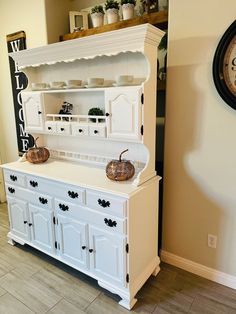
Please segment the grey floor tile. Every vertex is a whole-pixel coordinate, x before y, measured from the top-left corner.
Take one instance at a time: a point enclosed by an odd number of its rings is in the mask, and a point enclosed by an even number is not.
[[[46,313],[50,309],[60,300],[61,300],[61,296],[56,294],[53,290],[39,283],[38,281],[31,278],[24,279],[20,279],[12,273],[8,273],[8,274],[1,278],[0,279],[0,286],[8,292],[13,296],[23,303],[33,311],[37,313]]]
[[[67,301],[63,299],[55,305],[51,310],[46,313],[48,314],[85,314],[85,312]]]
[[[53,290],[55,294],[57,294],[64,298],[71,303],[82,309],[86,308],[100,293],[100,290],[99,290],[79,279],[72,276],[66,272],[58,268],[54,268],[51,270],[44,269],[40,271],[33,275],[33,278],[44,286],[49,288]]]
[[[3,314],[33,314],[36,313],[32,311],[22,303],[12,296],[10,294],[6,293],[6,294],[0,297],[0,313]]]

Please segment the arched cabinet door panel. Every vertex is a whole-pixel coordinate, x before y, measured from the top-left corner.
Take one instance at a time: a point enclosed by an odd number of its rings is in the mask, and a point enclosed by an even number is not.
[[[29,226],[31,234],[31,240],[34,245],[42,249],[51,253],[54,253],[55,249],[54,243],[55,241],[54,231],[53,220],[53,212],[47,209],[44,209],[30,204],[29,207],[29,213],[30,221]]]
[[[22,239],[26,240],[30,240],[30,236],[28,222],[28,211],[27,202],[17,199],[11,197],[7,197],[8,201],[9,216],[11,232],[14,235]]]
[[[43,114],[43,98],[42,94],[37,92],[27,93],[22,92],[22,105],[23,107],[25,127],[26,131],[43,131],[44,127]]]
[[[120,286],[125,286],[126,284],[125,278],[126,274],[126,265],[125,256],[126,258],[125,249],[125,238],[120,236],[109,233],[99,229],[93,226],[89,226],[89,232],[90,266],[90,271],[96,275],[97,277]]]
[[[88,246],[86,237],[87,231],[87,224],[75,220],[61,215],[57,215],[58,221],[58,242],[60,246],[60,252],[61,256],[64,260],[77,267],[85,269],[88,269]]]
[[[124,139],[137,141],[141,141],[142,136],[141,133],[142,116],[141,93],[141,87],[137,88],[119,88],[105,92],[105,104],[107,120],[107,137],[109,138]]]

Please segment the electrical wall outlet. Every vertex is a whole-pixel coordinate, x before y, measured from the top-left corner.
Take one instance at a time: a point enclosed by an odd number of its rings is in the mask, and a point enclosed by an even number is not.
[[[212,248],[216,248],[217,244],[217,237],[216,235],[208,234],[208,247]]]

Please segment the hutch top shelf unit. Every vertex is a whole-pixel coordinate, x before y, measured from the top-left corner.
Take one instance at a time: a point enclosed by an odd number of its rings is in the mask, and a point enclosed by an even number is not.
[[[24,50],[9,54],[17,63],[19,69],[23,70],[28,79],[29,85],[22,93],[23,108],[26,126],[26,131],[35,134],[42,134],[43,144],[55,152],[59,146],[62,152],[75,150],[84,154],[93,152],[97,156],[103,155],[104,145],[101,141],[108,141],[107,152],[104,161],[117,157],[120,151],[129,148],[128,158],[134,161],[139,165],[136,169],[136,177],[132,180],[135,187],[140,185],[156,175],[155,168],[156,91],[156,84],[157,48],[164,32],[149,24],[140,25],[76,39],[72,41],[66,41],[28,50]],[[85,81],[89,77],[103,77],[113,84],[101,88],[67,89],[62,88],[58,90],[47,89],[38,91],[31,90],[31,82],[60,81],[79,78]],[[136,79],[134,86],[115,86],[114,81],[116,74],[133,74]],[[104,118],[96,120],[95,124],[89,123],[88,109],[99,106],[104,112]],[[60,105],[65,101],[74,104],[73,112],[71,117],[59,118]],[[61,135],[67,136],[68,140],[64,140]],[[55,135],[60,135],[56,140]],[[82,139],[81,135],[86,135]]]

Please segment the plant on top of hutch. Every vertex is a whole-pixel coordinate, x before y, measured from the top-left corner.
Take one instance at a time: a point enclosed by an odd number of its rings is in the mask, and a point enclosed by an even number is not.
[[[136,0],[121,0],[121,4],[122,10],[123,19],[126,20],[130,19],[134,17],[134,8],[136,4]]]
[[[119,3],[115,0],[106,0],[105,4],[105,8],[107,15],[107,20],[108,24],[116,22],[120,21],[119,20]]]
[[[9,243],[27,244],[96,279],[99,285],[121,297],[120,304],[130,310],[137,300],[135,296],[151,274],[158,274],[160,260],[157,253],[158,197],[160,177],[155,173],[156,91],[157,48],[164,33],[151,25],[146,24],[105,33],[18,52],[10,54],[28,78],[29,85],[21,94],[26,130],[41,138],[42,145],[48,147],[51,158],[41,164],[32,164],[27,161],[18,161],[3,165],[10,222]],[[127,157],[130,161],[119,160],[117,166],[122,166],[122,175],[129,173],[129,180],[120,181],[110,180],[106,175],[106,165],[125,149],[128,149]],[[76,86],[65,84],[56,88],[47,84],[37,90],[31,90],[32,83],[51,82],[59,82],[77,80],[83,82]],[[85,85],[89,78],[101,78],[102,74],[105,83],[98,85]],[[62,104],[73,104],[73,111],[62,113]],[[116,78],[132,77],[132,81],[119,85]],[[91,115],[91,108],[99,108],[104,115]]]
[[[91,10],[91,15],[93,26],[94,27],[98,27],[103,25],[104,23],[104,15],[105,13],[102,5],[98,5],[94,6]]]

